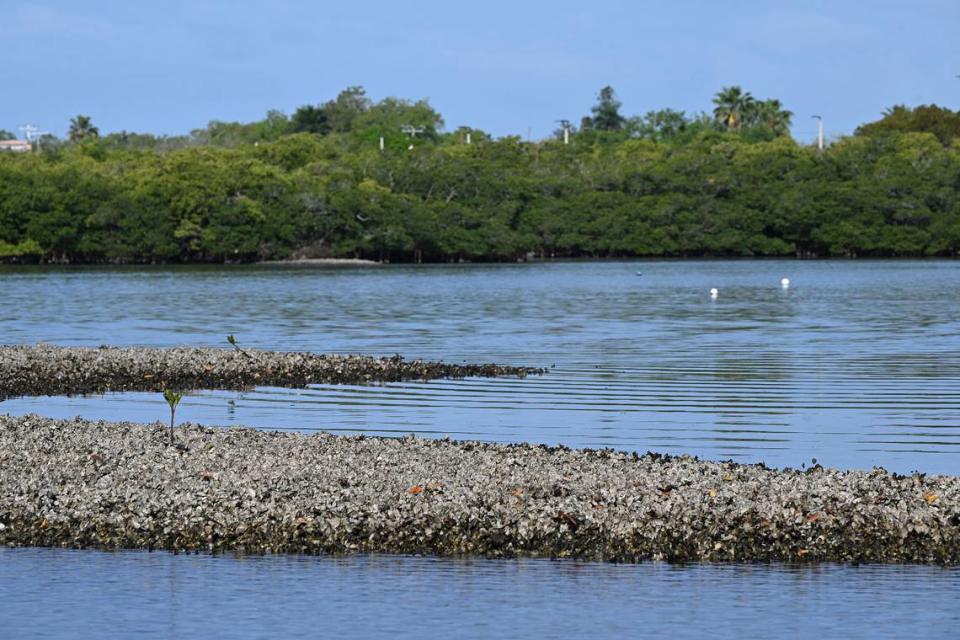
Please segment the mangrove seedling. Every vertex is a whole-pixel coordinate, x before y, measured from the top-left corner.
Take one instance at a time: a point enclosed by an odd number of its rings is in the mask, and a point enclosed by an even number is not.
[[[235,337],[230,333],[227,337],[228,343],[232,345],[236,350],[248,358],[252,358],[247,352],[240,348],[236,341]]]
[[[174,434],[175,412],[177,406],[182,398],[182,394],[168,389],[164,389],[163,396],[170,408],[170,444],[174,445]]]

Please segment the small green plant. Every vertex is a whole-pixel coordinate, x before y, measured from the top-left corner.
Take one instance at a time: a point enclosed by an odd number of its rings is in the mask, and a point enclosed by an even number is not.
[[[240,348],[236,341],[235,337],[230,333],[227,337],[227,342],[233,346],[236,350],[248,358],[252,358],[247,352]]]
[[[175,411],[182,398],[182,394],[168,389],[164,389],[163,396],[170,408],[171,417],[170,418],[170,444],[174,445],[174,433]]]

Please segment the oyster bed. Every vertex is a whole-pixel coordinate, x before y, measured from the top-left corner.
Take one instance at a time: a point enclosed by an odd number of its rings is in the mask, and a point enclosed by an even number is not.
[[[262,386],[300,387],[317,383],[335,383],[350,384],[479,376],[525,376],[532,373],[544,373],[543,369],[485,364],[451,364],[418,360],[406,360],[399,356],[384,358],[250,350],[195,348],[72,348],[39,344],[34,346],[0,346],[0,398],[28,395],[51,395],[93,393],[112,391],[161,391],[165,389],[234,389]]]
[[[801,471],[667,456],[528,445],[281,433],[239,428],[217,429],[189,424],[177,428],[177,446],[170,446],[165,425],[53,420],[32,415],[21,417],[0,416],[0,544],[15,545],[261,552],[325,553],[366,552],[551,556],[626,561],[650,559],[736,561],[855,561],[957,563],[960,558],[960,479],[951,476],[897,475],[882,471],[841,471],[819,467]]]

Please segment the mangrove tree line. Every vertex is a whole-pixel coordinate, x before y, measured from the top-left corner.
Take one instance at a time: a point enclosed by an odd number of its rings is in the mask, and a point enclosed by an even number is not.
[[[820,151],[789,136],[790,113],[777,101],[756,99],[736,86],[717,93],[712,112],[692,115],[666,109],[627,118],[611,88],[604,87],[593,110],[574,127],[567,145],[560,129],[552,139],[530,142],[513,136],[496,139],[474,128],[445,131],[442,117],[425,101],[369,100],[361,87],[351,87],[329,102],[301,107],[291,117],[275,111],[255,123],[213,123],[184,137],[164,137],[127,133],[101,135],[89,118],[79,115],[72,123],[70,141],[42,140],[40,152],[0,154],[0,258],[9,261],[135,262],[246,261],[292,257],[362,257],[397,261],[510,260],[530,256],[884,256],[956,255],[960,248],[960,114],[939,107],[897,108]]]

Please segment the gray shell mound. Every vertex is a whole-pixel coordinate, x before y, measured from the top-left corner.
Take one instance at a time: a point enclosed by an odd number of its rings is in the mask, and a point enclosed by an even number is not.
[[[408,361],[399,356],[384,358],[247,350],[187,348],[67,348],[40,344],[35,346],[0,346],[0,398],[28,395],[49,395],[95,393],[111,391],[161,391],[165,389],[231,389],[265,386],[301,387],[314,383],[356,384],[417,379],[460,378],[471,376],[525,376],[532,373],[544,373],[543,369],[485,364],[451,364],[418,360]]]
[[[238,428],[214,429],[191,424],[177,428],[178,447],[169,446],[164,425],[53,420],[33,416],[0,418],[0,543],[8,545],[300,553],[370,552],[573,557],[620,561],[644,560],[929,562],[951,564],[960,561],[960,478],[944,476],[900,476],[881,470],[843,472],[818,466],[805,472],[667,456],[522,445],[281,433]]]

